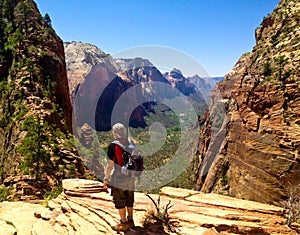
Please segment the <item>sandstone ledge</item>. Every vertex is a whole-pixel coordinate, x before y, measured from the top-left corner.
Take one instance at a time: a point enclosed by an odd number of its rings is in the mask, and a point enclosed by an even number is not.
[[[136,192],[135,221],[137,227],[136,231],[130,231],[125,234],[193,234],[197,235],[206,234],[296,234],[298,233],[285,225],[285,220],[282,215],[283,209],[275,206],[244,200],[213,194],[205,194],[196,191],[166,187],[161,190],[161,206],[165,206],[170,201],[173,206],[170,210],[170,215],[173,221],[178,221],[178,226],[175,233],[169,232],[158,226],[154,226],[144,229],[142,223],[147,211],[153,209],[153,204],[145,194]],[[64,192],[58,197],[48,202],[48,209],[40,205],[21,202],[8,202],[0,203],[0,216],[1,234],[32,234],[36,235],[71,234],[77,235],[116,234],[111,227],[117,223],[119,219],[117,212],[113,205],[110,194],[102,190],[102,184],[96,181],[73,179],[63,181]],[[159,195],[150,195],[156,201]],[[294,228],[299,231],[299,226],[294,224]]]

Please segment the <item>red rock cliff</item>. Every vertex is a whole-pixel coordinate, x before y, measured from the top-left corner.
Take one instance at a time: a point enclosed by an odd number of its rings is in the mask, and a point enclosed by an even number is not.
[[[286,197],[288,185],[296,185],[300,184],[299,174],[300,170],[300,75],[299,67],[300,55],[300,3],[296,1],[290,1],[282,0],[272,14],[265,18],[256,32],[257,43],[251,52],[242,56],[233,69],[217,87],[212,93],[212,104],[206,118],[202,122],[203,127],[200,140],[198,177],[197,188],[203,191],[212,191],[225,193],[236,197],[270,203],[277,203]],[[218,132],[214,132],[213,128],[216,106],[221,104],[223,109],[222,125],[218,125]]]

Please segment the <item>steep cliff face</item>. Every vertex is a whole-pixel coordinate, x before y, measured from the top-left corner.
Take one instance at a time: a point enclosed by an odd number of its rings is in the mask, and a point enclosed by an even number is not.
[[[300,2],[282,0],[272,14],[266,17],[255,33],[257,42],[251,53],[243,55],[232,70],[212,93],[212,104],[209,112],[202,123],[204,127],[201,131],[206,134],[201,137],[197,188],[205,191],[213,191],[224,192],[236,197],[271,203],[277,203],[287,196],[287,188],[291,185],[298,185],[300,181],[299,175],[300,165],[300,73],[299,69],[300,53]],[[214,108],[222,103],[225,111],[219,133],[224,132],[223,136],[212,134],[211,126]],[[211,145],[217,142],[214,155],[210,149]]]
[[[46,175],[51,176],[47,179],[55,183],[64,176],[63,169],[66,165],[61,158],[68,155],[73,159],[76,158],[62,148],[64,142],[61,137],[72,131],[72,114],[66,70],[63,44],[52,28],[48,25],[40,14],[35,3],[31,0],[0,0],[0,56],[1,60],[0,67],[0,167],[0,184],[6,179],[6,184],[13,180],[12,176],[20,174],[31,174],[37,179],[45,179]]]

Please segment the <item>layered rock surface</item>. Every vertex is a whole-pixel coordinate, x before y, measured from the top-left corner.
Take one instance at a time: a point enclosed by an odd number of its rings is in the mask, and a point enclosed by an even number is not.
[[[170,201],[173,206],[169,211],[169,215],[172,221],[176,221],[177,225],[173,232],[169,232],[161,226],[153,225],[146,228],[143,225],[143,221],[148,212],[154,209],[154,205],[146,195],[142,193],[135,193],[136,206],[134,210],[136,229],[125,233],[126,234],[193,234],[197,235],[206,234],[294,234],[300,229],[299,225],[295,224],[293,226],[294,231],[285,225],[285,220],[282,215],[283,209],[275,206],[213,194],[205,194],[196,191],[166,187],[161,190],[160,197],[160,206],[165,207]],[[12,234],[17,233],[18,235],[33,234],[53,235],[54,234],[82,234],[86,235],[97,234],[117,234],[112,230],[112,226],[118,223],[119,218],[116,210],[113,205],[110,194],[102,191],[102,184],[96,181],[73,179],[63,181],[64,192],[58,197],[48,202],[48,208],[43,207],[42,205],[19,202],[4,202],[0,204],[0,221],[2,234]],[[159,195],[149,195],[157,202]]]

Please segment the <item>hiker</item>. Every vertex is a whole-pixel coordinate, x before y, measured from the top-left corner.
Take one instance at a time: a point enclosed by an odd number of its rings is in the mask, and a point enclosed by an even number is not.
[[[111,175],[110,185],[112,186],[111,190],[111,194],[115,207],[118,211],[120,218],[120,223],[112,227],[115,231],[126,231],[134,228],[133,214],[134,194],[134,186],[135,180],[133,176],[121,174],[121,170],[124,163],[122,155],[124,150],[116,143],[110,143],[107,153],[107,165],[105,171],[105,176],[103,181],[104,189],[107,189],[108,183]],[[131,145],[128,139],[126,129],[122,123],[118,123],[112,126],[112,132],[115,139],[119,141],[122,145],[127,146]]]

